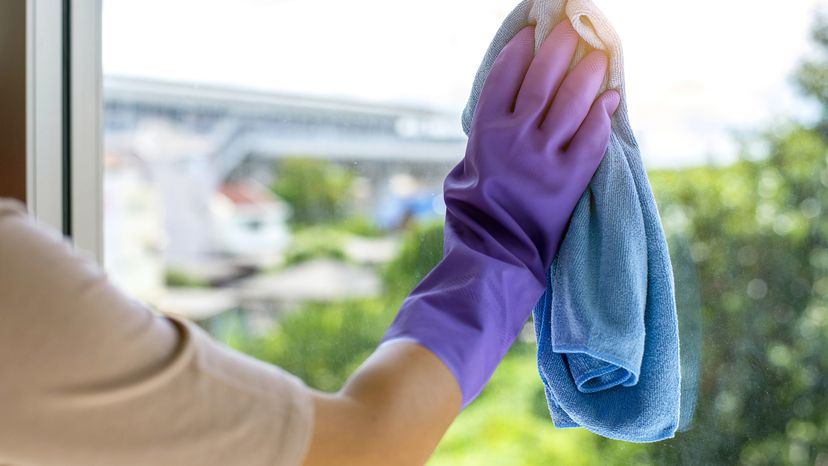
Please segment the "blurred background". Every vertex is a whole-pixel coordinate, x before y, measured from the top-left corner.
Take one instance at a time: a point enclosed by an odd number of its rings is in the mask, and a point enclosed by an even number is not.
[[[115,283],[156,309],[193,319],[226,344],[293,372],[317,389],[336,390],[375,346],[406,295],[440,258],[442,245],[442,178],[465,153],[460,118],[477,66],[499,24],[516,3],[510,0],[388,0],[320,1],[283,0],[104,0],[103,57],[105,76],[105,263]],[[684,338],[701,340],[701,368],[694,425],[670,441],[644,445],[611,441],[582,430],[554,429],[537,372],[531,328],[516,344],[481,397],[460,415],[432,458],[430,465],[663,465],[828,465],[828,224],[822,210],[828,195],[828,19],[819,0],[764,2],[700,0],[683,4],[647,0],[597,1],[623,39],[630,117],[647,165],[673,255],[679,313],[702,317],[681,331]]]

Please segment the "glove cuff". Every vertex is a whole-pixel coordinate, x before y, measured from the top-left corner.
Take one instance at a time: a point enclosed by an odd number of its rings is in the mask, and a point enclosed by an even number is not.
[[[544,289],[544,284],[524,265],[496,259],[461,243],[447,251],[445,257],[420,283],[404,301],[398,314],[383,338],[382,342],[403,338],[414,340],[434,353],[451,371],[461,387],[464,408],[478,395],[522,329]]]

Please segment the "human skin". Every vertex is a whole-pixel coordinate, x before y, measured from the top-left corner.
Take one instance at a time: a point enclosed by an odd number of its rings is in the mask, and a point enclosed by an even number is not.
[[[497,165],[497,169],[472,181],[476,185],[490,182],[483,176],[499,177],[498,183],[512,182],[501,199],[484,200],[513,213],[507,221],[520,224],[524,236],[533,238],[534,252],[527,253],[527,242],[516,246],[511,255],[529,257],[516,262],[528,270],[512,275],[525,284],[510,283],[508,288],[523,288],[526,298],[517,302],[521,308],[528,303],[525,313],[510,316],[512,330],[521,328],[530,314],[534,291],[542,293],[542,276],[556,249],[562,233],[561,225],[552,225],[556,231],[536,227],[548,216],[549,205],[557,206],[564,225],[606,149],[610,132],[610,118],[621,98],[615,90],[597,96],[609,59],[601,52],[591,52],[567,74],[579,37],[566,21],[552,31],[547,42],[534,54],[532,27],[523,30],[503,49],[486,82],[470,136],[482,137],[479,131],[492,131],[512,157],[525,157],[521,161]],[[499,362],[499,357],[481,370],[471,364],[452,370],[438,352],[418,343],[415,338],[386,341],[361,365],[337,394],[314,392],[315,426],[305,465],[424,465],[463,405],[473,398]],[[446,314],[500,312],[499,307],[483,302],[477,309],[445,310]],[[558,185],[544,188],[545,177],[531,172],[550,167],[562,171],[549,178]],[[521,200],[514,197],[528,177],[536,184]],[[439,314],[427,331],[432,335],[441,328],[440,309],[427,311]],[[553,203],[538,202],[537,195],[546,188]],[[478,349],[503,341],[468,341]],[[491,338],[485,331],[465,333],[471,339]],[[468,161],[469,166],[484,165],[496,155],[484,154],[489,160]],[[445,299],[448,303],[457,302],[475,308],[474,301]],[[491,251],[492,247],[473,245],[472,251]],[[504,259],[493,257],[492,267],[500,267]],[[526,209],[536,204],[539,211],[516,213]],[[439,283],[425,291],[441,292]],[[560,202],[560,192],[568,192],[565,202]],[[472,326],[490,324],[472,319]],[[495,328],[494,334],[502,337],[504,330]],[[462,374],[472,372],[469,382]],[[440,347],[440,334],[433,346]],[[583,158],[567,161],[566,156]]]
[[[460,410],[461,400],[460,388],[448,368],[431,352],[419,344],[405,341],[396,341],[382,346],[371,355],[338,394],[314,393],[315,411],[314,432],[309,452],[305,462],[306,466],[338,465],[343,466],[401,465],[419,465],[424,464]]]

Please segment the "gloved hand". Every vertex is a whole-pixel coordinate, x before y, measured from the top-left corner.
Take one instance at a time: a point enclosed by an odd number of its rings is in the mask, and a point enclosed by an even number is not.
[[[482,389],[520,332],[545,287],[545,273],[554,258],[573,210],[605,153],[610,136],[610,117],[621,99],[617,91],[607,91],[596,99],[607,68],[607,57],[601,52],[591,52],[567,75],[579,37],[567,20],[551,32],[535,56],[534,52],[534,27],[523,28],[501,51],[486,80],[475,113],[464,159],[449,173],[444,183],[446,211],[443,259],[408,296],[382,341],[413,339],[432,351],[448,366],[460,385],[464,408]]]

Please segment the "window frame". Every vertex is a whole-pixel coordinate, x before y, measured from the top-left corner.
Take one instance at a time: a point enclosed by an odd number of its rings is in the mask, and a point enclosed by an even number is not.
[[[103,264],[102,210],[103,206],[102,119],[101,0],[26,0],[27,126],[27,193],[29,211],[42,223],[58,230],[71,239],[78,249],[98,263]]]

